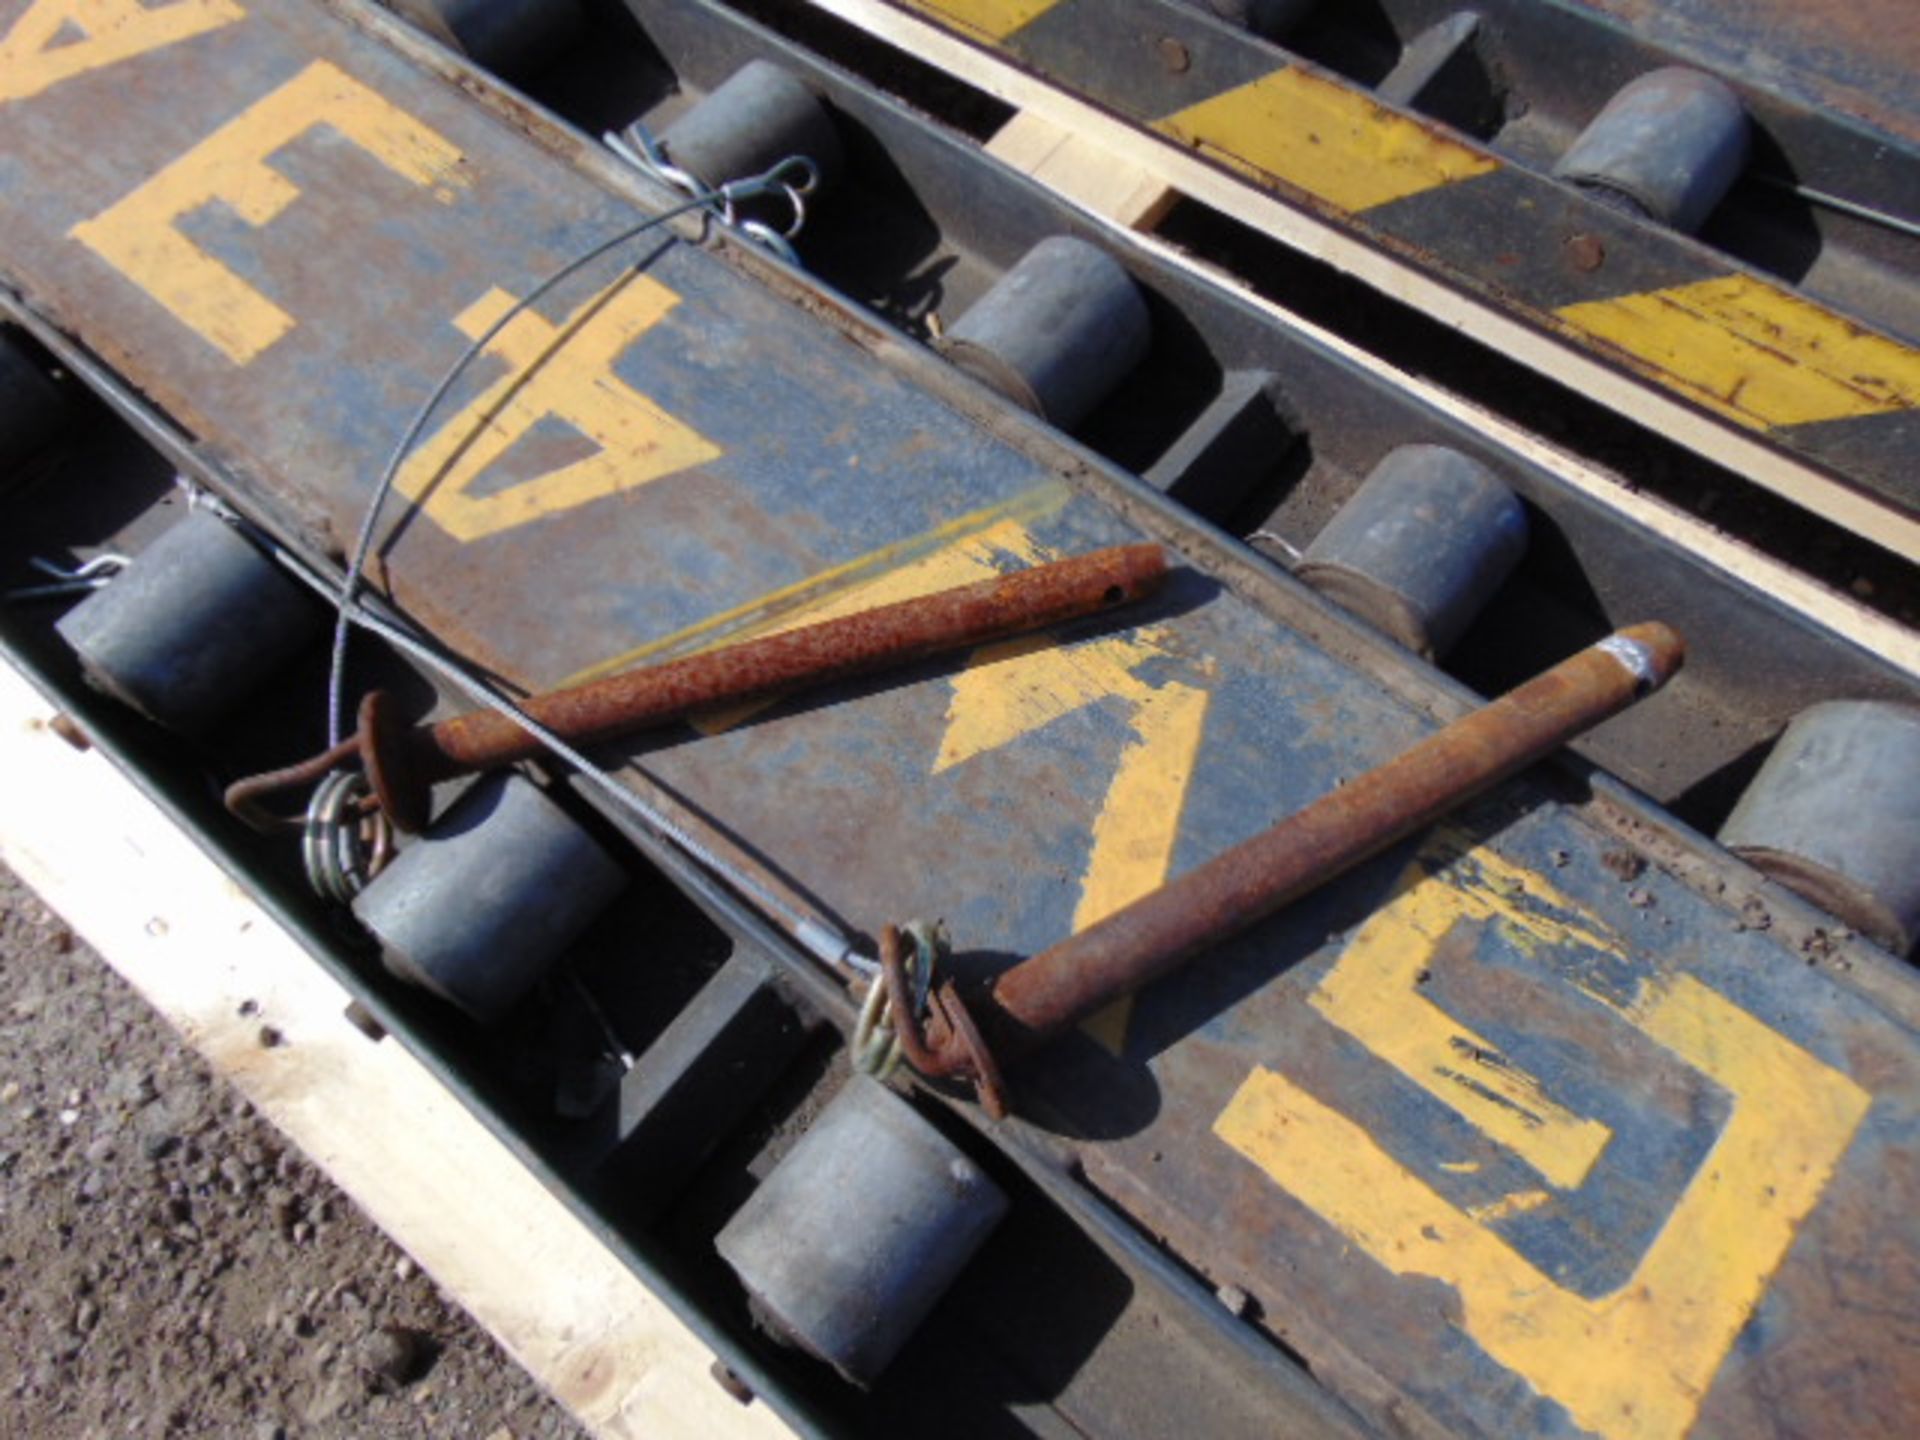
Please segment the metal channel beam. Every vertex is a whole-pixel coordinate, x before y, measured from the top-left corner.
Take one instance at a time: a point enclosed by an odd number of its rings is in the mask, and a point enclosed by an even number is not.
[[[1920,351],[1903,316],[1916,304],[1910,278],[1869,254],[1844,285],[1785,258],[1767,272],[1699,241],[1625,215],[1546,175],[1551,156],[1508,154],[1438,120],[1385,103],[1364,86],[1174,0],[1047,0],[1011,5],[985,0],[813,0],[816,5],[1004,99],[1128,150],[1169,183],[1461,328],[1897,554],[1920,557],[1920,501],[1907,466],[1920,405]],[[1822,126],[1806,101],[1748,87],[1744,95],[1771,135],[1807,131],[1891,209],[1913,193],[1920,155],[1909,138],[1844,118]],[[1557,24],[1554,55],[1599,56],[1590,68],[1626,80],[1671,58],[1608,23],[1570,21],[1564,7],[1521,0],[1478,8],[1525,18],[1535,10]]]
[[[1428,841],[1401,848],[1114,1013],[1027,1075],[1032,1103],[1093,1183],[1194,1268],[1255,1298],[1266,1325],[1384,1427],[1427,1421],[1464,1435],[1816,1434],[1843,1403],[1855,1433],[1911,1434],[1920,1400],[1901,1325],[1920,1242],[1910,1223],[1920,1146],[1920,988],[1908,973],[1609,787],[1517,781]],[[648,769],[857,928],[915,915],[945,917],[970,967],[1031,953],[1403,748],[1457,700],[1410,664],[1351,664],[1373,650],[1296,587],[1237,561],[1126,482],[779,271],[661,237],[629,272],[591,274],[506,330],[402,477],[412,508],[381,562],[395,600],[484,667],[524,686],[689,648],[1147,533],[1179,540],[1184,565],[1164,605],[1133,626],[1073,631],[799,704],[716,720],[644,755]],[[190,427],[319,547],[352,531],[386,447],[465,341],[562,259],[634,220],[636,209],[453,85],[302,0],[190,0],[49,48],[57,0],[6,0],[0,28],[27,55],[0,110],[0,252],[9,283]]]

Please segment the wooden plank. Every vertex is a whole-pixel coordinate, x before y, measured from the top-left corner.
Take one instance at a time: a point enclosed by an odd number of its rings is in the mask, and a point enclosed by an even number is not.
[[[1052,185],[1059,168],[1050,163],[1070,138],[1058,123],[1032,112],[1020,112],[987,142],[988,152],[1048,185],[1092,218],[1128,234],[1128,242],[1164,263],[1232,290],[1274,322],[1335,351],[1427,405],[1469,425],[1574,489],[1876,656],[1911,674],[1920,675],[1920,633],[1823,585],[1790,566],[1719,531],[1677,507],[1627,488],[1615,477],[1427,379],[1403,371],[1335,333],[1250,290],[1243,281],[1138,228],[1123,206],[1116,214],[1104,207],[1104,196],[1137,194],[1156,183],[1148,171],[1085,140],[1075,151],[1092,167],[1107,166],[1108,177],[1099,191]]]
[[[1180,197],[1179,192],[1149,170],[1116,155],[1089,138],[1064,129],[1034,112],[1019,112],[988,140],[987,151],[1088,211],[1128,229],[1152,229]]]
[[[1174,141],[1147,133],[929,22],[878,0],[810,0],[816,7],[910,53],[1019,110],[1042,118],[1175,189],[1275,238],[1570,386],[1836,525],[1909,560],[1920,561],[1920,517],[1812,467],[1748,432],[1729,426],[1652,385],[1442,282],[1429,273],[1348,235],[1320,218],[1238,180]]]
[[[775,1437],[791,1433],[763,1402],[742,1408],[709,1377],[710,1351],[413,1056],[395,1041],[371,1042],[342,1016],[349,997],[286,932],[97,751],[79,753],[47,728],[54,710],[17,670],[0,662],[0,778],[9,796],[0,818],[0,854],[187,1039],[596,1435],[604,1437]],[[283,1032],[285,1044],[263,1049],[256,1038],[263,1022]],[[238,1014],[242,999],[259,1006],[250,1018]]]

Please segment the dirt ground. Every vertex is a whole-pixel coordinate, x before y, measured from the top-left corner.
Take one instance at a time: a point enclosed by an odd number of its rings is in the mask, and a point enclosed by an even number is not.
[[[176,1035],[18,879],[0,867],[0,1412],[7,1437],[311,1437],[442,1436],[494,1440],[581,1436],[585,1433],[230,1087],[210,1073]]]

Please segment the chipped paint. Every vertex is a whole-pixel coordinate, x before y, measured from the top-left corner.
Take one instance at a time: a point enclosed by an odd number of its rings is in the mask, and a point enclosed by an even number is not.
[[[1460,837],[1443,833],[1402,875],[1394,893],[1353,935],[1340,959],[1309,998],[1314,1009],[1492,1139],[1516,1153],[1555,1187],[1572,1190],[1584,1181],[1612,1137],[1608,1126],[1566,1110],[1546,1093],[1539,1079],[1518,1066],[1480,1034],[1426,998],[1421,989],[1445,942],[1459,924],[1493,925],[1504,940],[1522,949],[1578,945],[1618,954],[1620,942],[1597,920],[1550,886],[1538,873],[1505,860],[1483,846],[1466,851]]]
[[[1261,1067],[1240,1087],[1214,1125],[1214,1134],[1318,1213],[1372,1260],[1397,1274],[1432,1277],[1458,1292],[1463,1332],[1541,1393],[1564,1405],[1576,1424],[1608,1440],[1677,1440],[1688,1432],[1714,1377],[1870,1107],[1869,1092],[1690,976],[1646,989],[1624,1018],[1729,1094],[1734,1109],[1631,1277],[1613,1291],[1592,1298],[1564,1289],[1474,1216],[1458,1209],[1388,1154],[1374,1137],[1287,1077]]]

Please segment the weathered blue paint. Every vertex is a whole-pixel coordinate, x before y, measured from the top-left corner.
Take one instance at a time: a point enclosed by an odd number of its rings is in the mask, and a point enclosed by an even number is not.
[[[281,514],[349,536],[394,436],[465,343],[450,321],[493,285],[515,293],[638,213],[449,88],[300,0],[259,0],[246,22],[0,109],[0,266],[9,281],[255,479]],[[1624,882],[1605,857],[1635,848],[1596,807],[1526,781],[1509,786],[1463,821],[1477,841],[1559,892],[1615,944],[1519,946],[1499,925],[1473,923],[1433,963],[1425,994],[1613,1138],[1584,1183],[1490,1225],[1559,1285],[1588,1296],[1618,1285],[1668,1218],[1726,1120],[1728,1097],[1639,1033],[1621,1009],[1688,975],[1873,1092],[1874,1105],[1702,1407],[1702,1428],[1747,1434],[1782,1401],[1765,1372],[1791,1363],[1816,1399],[1863,1375],[1890,1416],[1920,1409],[1898,1331],[1873,1317],[1911,1303],[1901,1279],[1920,1259],[1910,1219],[1920,1157],[1920,993],[1860,944],[1818,938],[1789,901],[1769,930],[1750,929],[1715,887],[1743,874],[1701,842],[1671,841],[1652,852],[1695,878],[1684,883],[1656,866]],[[1140,528],[1063,473],[1083,464],[1003,409],[987,424],[947,388],[703,250],[665,240],[645,247],[648,274],[680,302],[617,360],[618,377],[720,448],[718,458],[649,485],[462,545],[416,514],[386,551],[382,572],[403,604],[481,665],[538,686],[882,551],[910,561],[917,536],[995,507],[1020,518],[1038,555],[1139,539]],[[1574,1433],[1565,1411],[1477,1344],[1444,1285],[1396,1277],[1214,1137],[1213,1123],[1256,1065],[1294,1077],[1449,1203],[1482,1206],[1540,1182],[1518,1158],[1326,1020],[1309,999],[1418,848],[1405,845],[1139,998],[1117,1056],[1079,1036],[1021,1074],[1022,1095],[1079,1150],[1091,1179],[1187,1262],[1258,1296],[1269,1322],[1349,1394],[1353,1364],[1464,1434]],[[1141,736],[1130,687],[935,773],[956,693],[953,664],[933,666],[770,710],[715,735],[672,735],[644,747],[647,768],[855,928],[944,915],[968,967],[1039,950],[1071,928],[1114,773]],[[1406,746],[1435,723],[1403,697],[1423,683],[1410,669],[1393,686],[1309,638],[1315,603],[1296,586],[1264,600],[1183,568],[1163,599],[1119,632],[1093,626],[1056,637],[1070,647],[1151,624],[1160,652],[1133,672],[1137,687],[1205,692],[1204,737],[1180,808],[1171,869],[1184,870]],[[211,207],[183,227],[300,321],[293,333],[237,367],[66,235],[314,57],[329,57],[464,150],[469,184],[443,206],[322,133],[297,140],[273,161],[304,196],[260,231]],[[550,427],[486,486],[578,453],[578,438]],[[562,289],[541,312],[557,320],[607,282],[605,272]],[[88,123],[132,93],[145,97],[142,125]],[[499,373],[485,361],[451,400],[449,415]],[[19,15],[22,0],[0,0],[0,27]],[[1835,1300],[1836,1265],[1854,1290]]]

